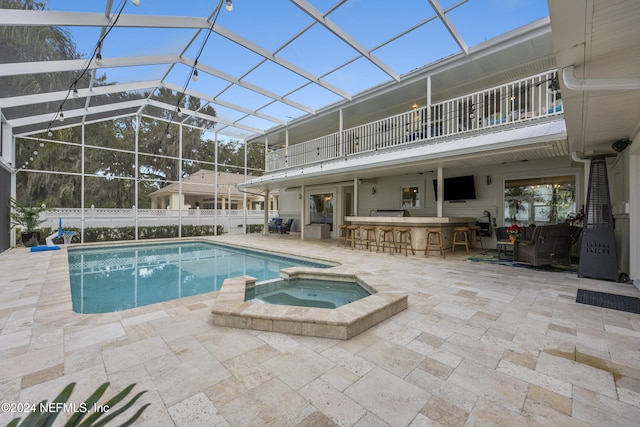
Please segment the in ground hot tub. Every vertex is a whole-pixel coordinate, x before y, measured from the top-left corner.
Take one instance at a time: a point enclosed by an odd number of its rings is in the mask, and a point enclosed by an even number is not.
[[[247,287],[245,291],[245,301],[269,304],[284,305],[303,307],[312,307],[333,309],[353,302],[373,294],[355,281],[339,281],[305,278],[294,278],[292,279],[279,279],[251,287]]]
[[[292,305],[291,295],[277,291],[271,295],[279,294],[280,303],[274,304],[257,301],[254,297],[264,290],[266,294],[272,293],[267,284],[256,285],[256,278],[245,276],[226,279],[219,292],[213,307],[213,320],[215,325],[338,339],[348,339],[407,308],[407,295],[384,283],[378,277],[375,284],[368,283],[354,275],[301,267],[295,267],[281,270],[283,278],[290,281],[302,280],[302,283],[318,282],[324,287],[334,285],[341,286],[348,282],[351,289],[356,285],[369,294],[335,308],[327,307]],[[315,294],[317,290],[309,290],[305,298],[293,296],[296,300],[310,299],[309,293]],[[245,301],[245,294],[250,297]],[[264,286],[268,288],[259,289]]]

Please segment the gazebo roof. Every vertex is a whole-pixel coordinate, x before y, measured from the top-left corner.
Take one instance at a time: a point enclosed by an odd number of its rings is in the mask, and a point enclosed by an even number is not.
[[[182,183],[174,182],[149,194],[149,197],[156,197],[182,191],[183,194],[213,196],[217,188],[219,194],[224,195],[230,192],[233,197],[238,197],[244,194],[237,189],[236,185],[245,181],[245,176],[242,174],[223,172],[218,172],[217,180],[215,171],[202,169],[182,179]]]

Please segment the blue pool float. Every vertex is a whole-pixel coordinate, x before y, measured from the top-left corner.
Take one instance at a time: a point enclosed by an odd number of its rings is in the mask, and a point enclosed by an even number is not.
[[[61,246],[57,246],[53,245],[55,246],[35,246],[30,248],[31,252],[49,251],[52,250],[59,250]]]

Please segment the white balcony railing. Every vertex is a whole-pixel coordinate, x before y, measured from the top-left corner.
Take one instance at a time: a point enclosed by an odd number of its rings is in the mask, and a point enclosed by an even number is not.
[[[551,71],[460,97],[432,104],[430,108],[424,107],[338,132],[267,153],[266,171],[271,172],[288,168],[307,165],[357,154],[383,150],[394,146],[424,142],[516,123],[534,120],[563,113],[562,102],[557,82],[557,71]]]

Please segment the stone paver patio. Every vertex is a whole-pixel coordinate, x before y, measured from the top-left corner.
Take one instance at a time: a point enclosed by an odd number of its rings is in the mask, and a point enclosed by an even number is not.
[[[0,254],[0,403],[36,403],[44,399],[52,400],[67,383],[78,382],[71,400],[79,402],[104,381],[109,381],[112,395],[134,382],[137,390],[149,390],[140,401],[152,403],[137,425],[170,426],[305,426],[547,425],[636,426],[640,417],[640,315],[575,304],[577,288],[640,296],[632,285],[580,278],[576,275],[470,262],[464,253],[440,257],[402,256],[338,248],[333,241],[301,241],[295,236],[222,236],[214,240],[340,262],[339,271],[365,278],[387,277],[389,284],[408,294],[408,309],[348,340],[330,339],[214,326],[211,313],[217,292],[109,314],[87,315],[72,313],[66,250],[31,253],[23,247]],[[1,425],[20,414],[0,413]]]

